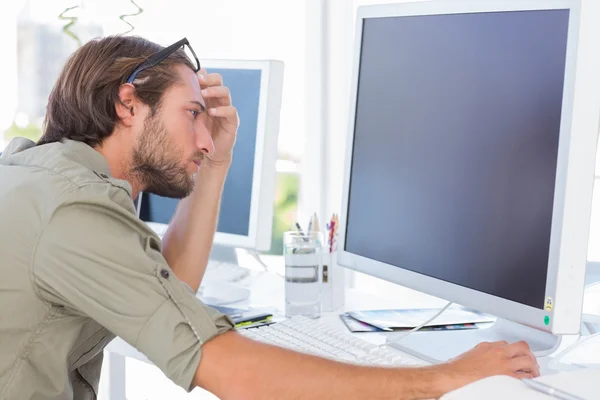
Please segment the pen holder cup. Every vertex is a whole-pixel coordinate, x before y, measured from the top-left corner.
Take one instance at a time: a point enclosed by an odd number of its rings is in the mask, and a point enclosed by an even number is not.
[[[285,300],[286,318],[301,315],[312,318],[320,318],[321,310],[321,295],[323,251],[323,235],[319,232],[312,232],[304,233],[296,231],[284,232],[283,250],[285,263]]]
[[[323,312],[329,312],[338,310],[343,307],[345,300],[345,269],[337,264],[337,251],[323,253],[322,275],[321,308]]]

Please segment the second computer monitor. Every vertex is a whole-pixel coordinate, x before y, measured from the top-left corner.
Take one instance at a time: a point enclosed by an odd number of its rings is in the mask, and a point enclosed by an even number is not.
[[[237,108],[240,120],[232,163],[224,186],[217,229],[214,240],[215,245],[245,248],[264,251],[270,248],[271,239],[277,152],[277,144],[283,80],[283,63],[278,61],[238,60],[203,60],[202,65],[210,73],[219,73],[223,78],[224,85],[230,89],[233,106]],[[159,235],[165,233],[179,200],[162,197],[148,193],[141,193],[138,203],[139,217],[149,224]]]

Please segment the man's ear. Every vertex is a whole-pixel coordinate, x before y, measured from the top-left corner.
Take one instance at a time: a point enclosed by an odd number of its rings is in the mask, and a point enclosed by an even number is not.
[[[132,126],[132,119],[135,114],[134,104],[136,103],[135,92],[135,88],[131,83],[126,83],[121,85],[119,89],[119,98],[115,106],[117,114],[120,120],[120,123],[126,126]]]

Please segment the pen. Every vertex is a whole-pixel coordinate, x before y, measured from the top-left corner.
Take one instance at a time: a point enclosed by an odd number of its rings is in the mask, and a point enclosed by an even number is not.
[[[241,322],[235,325],[236,328],[241,328],[250,326],[256,324],[261,324],[268,325],[272,324],[271,317],[267,317],[269,318],[253,321],[247,321]]]
[[[309,239],[303,231],[299,223],[297,222],[296,221],[296,226],[298,231],[304,242],[309,242]],[[304,254],[306,253],[306,249],[298,248],[294,248],[292,251],[293,254],[297,254],[299,253]]]
[[[562,400],[586,400],[582,398],[563,391],[547,385],[540,382],[529,379],[522,379],[522,382],[531,388],[537,391],[548,395],[555,398]]]
[[[314,221],[313,230],[316,232],[320,232],[320,226],[318,217],[316,213],[314,215]]]
[[[303,238],[303,240],[306,242],[310,240],[307,238],[300,225],[297,221],[296,224],[296,226],[298,231]]]
[[[336,225],[335,221],[332,220],[330,225],[329,240],[329,253],[332,253],[333,251],[334,237],[334,233]]]
[[[600,369],[600,364],[596,363],[581,364],[579,363],[570,363],[570,365],[575,366],[579,368],[586,369]]]

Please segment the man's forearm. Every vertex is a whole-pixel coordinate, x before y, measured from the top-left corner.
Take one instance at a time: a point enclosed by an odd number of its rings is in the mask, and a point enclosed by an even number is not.
[[[203,347],[203,355],[194,383],[212,392],[223,400],[236,399],[286,400],[299,399],[424,399],[438,398],[447,391],[448,383],[440,372],[442,367],[409,368],[401,369],[368,368],[339,363],[278,348],[249,340],[231,331],[206,343]]]
[[[174,216],[163,239],[163,255],[179,279],[185,282],[195,291],[199,288],[209,257],[217,224],[220,201],[224,183],[229,167],[211,167],[207,164],[203,164],[196,176],[196,183],[195,188],[191,195],[180,201]]]

